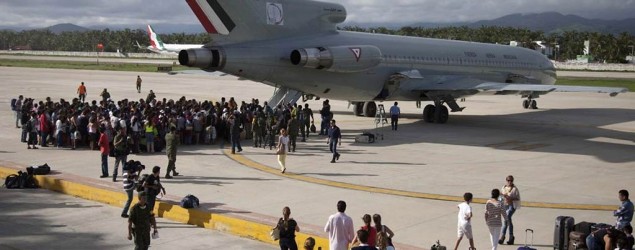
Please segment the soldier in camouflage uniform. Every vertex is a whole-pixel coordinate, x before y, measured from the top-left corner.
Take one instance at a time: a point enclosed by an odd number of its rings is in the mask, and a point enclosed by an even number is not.
[[[139,202],[131,208],[129,217],[128,222],[128,240],[132,240],[134,235],[135,250],[147,250],[149,247],[151,242],[150,231],[151,227],[154,228],[154,232],[157,233],[156,222],[151,210],[146,202],[146,193],[142,191],[138,193]]]
[[[172,170],[173,176],[177,176],[180,174],[175,171],[175,164],[177,153],[177,148],[179,141],[180,141],[176,132],[176,126],[170,125],[170,132],[165,136],[166,146],[166,152],[168,159],[168,164],[166,173],[165,178],[167,179],[171,179],[170,173]]]
[[[288,122],[287,129],[289,135],[290,143],[290,150],[288,151],[295,152],[296,147],[296,143],[299,131],[300,124],[296,118],[295,116],[292,116],[290,121]]]

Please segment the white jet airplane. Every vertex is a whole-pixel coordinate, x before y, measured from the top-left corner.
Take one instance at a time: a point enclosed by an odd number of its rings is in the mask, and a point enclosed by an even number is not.
[[[164,53],[173,54],[178,54],[182,50],[197,48],[201,48],[205,45],[199,44],[165,44],[154,31],[150,25],[147,25],[147,30],[149,37],[150,42],[150,46],[142,47],[137,41],[137,46],[142,49],[146,49],[156,53],[166,54]]]

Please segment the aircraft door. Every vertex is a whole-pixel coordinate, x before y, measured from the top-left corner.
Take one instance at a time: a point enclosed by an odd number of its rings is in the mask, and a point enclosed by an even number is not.
[[[400,84],[400,83],[404,78],[404,76],[400,74],[395,74],[391,76],[390,76],[386,82],[385,82],[383,87],[379,94],[373,99],[375,100],[385,100],[392,95],[398,91]]]

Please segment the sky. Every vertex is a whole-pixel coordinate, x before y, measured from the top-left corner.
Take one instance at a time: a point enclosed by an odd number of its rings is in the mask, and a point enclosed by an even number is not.
[[[347,22],[364,23],[405,24],[424,22],[438,23],[474,21],[492,19],[515,13],[536,13],[554,11],[566,14],[573,14],[588,18],[609,19],[622,19],[635,17],[635,0],[327,0],[344,5],[348,13]],[[0,0],[0,26],[12,26],[38,28],[63,23],[73,23],[81,26],[130,25],[136,27],[140,24],[153,23],[199,24],[197,20],[184,0]]]

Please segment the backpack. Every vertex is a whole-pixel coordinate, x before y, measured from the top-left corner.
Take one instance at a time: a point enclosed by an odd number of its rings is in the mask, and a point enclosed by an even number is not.
[[[189,194],[183,198],[180,203],[180,206],[184,208],[194,208],[194,205],[196,205],[196,207],[199,207],[199,199],[196,197],[190,194]]]
[[[141,192],[144,191],[144,187],[143,187],[145,182],[149,176],[149,174],[143,174],[140,179],[137,186],[137,192]]]
[[[13,98],[11,101],[11,110],[14,111],[16,110],[16,105],[17,99]]]
[[[33,175],[20,171],[19,170],[17,174],[12,174],[6,177],[4,186],[9,189],[14,189],[33,188],[37,188],[37,186],[33,177]]]

